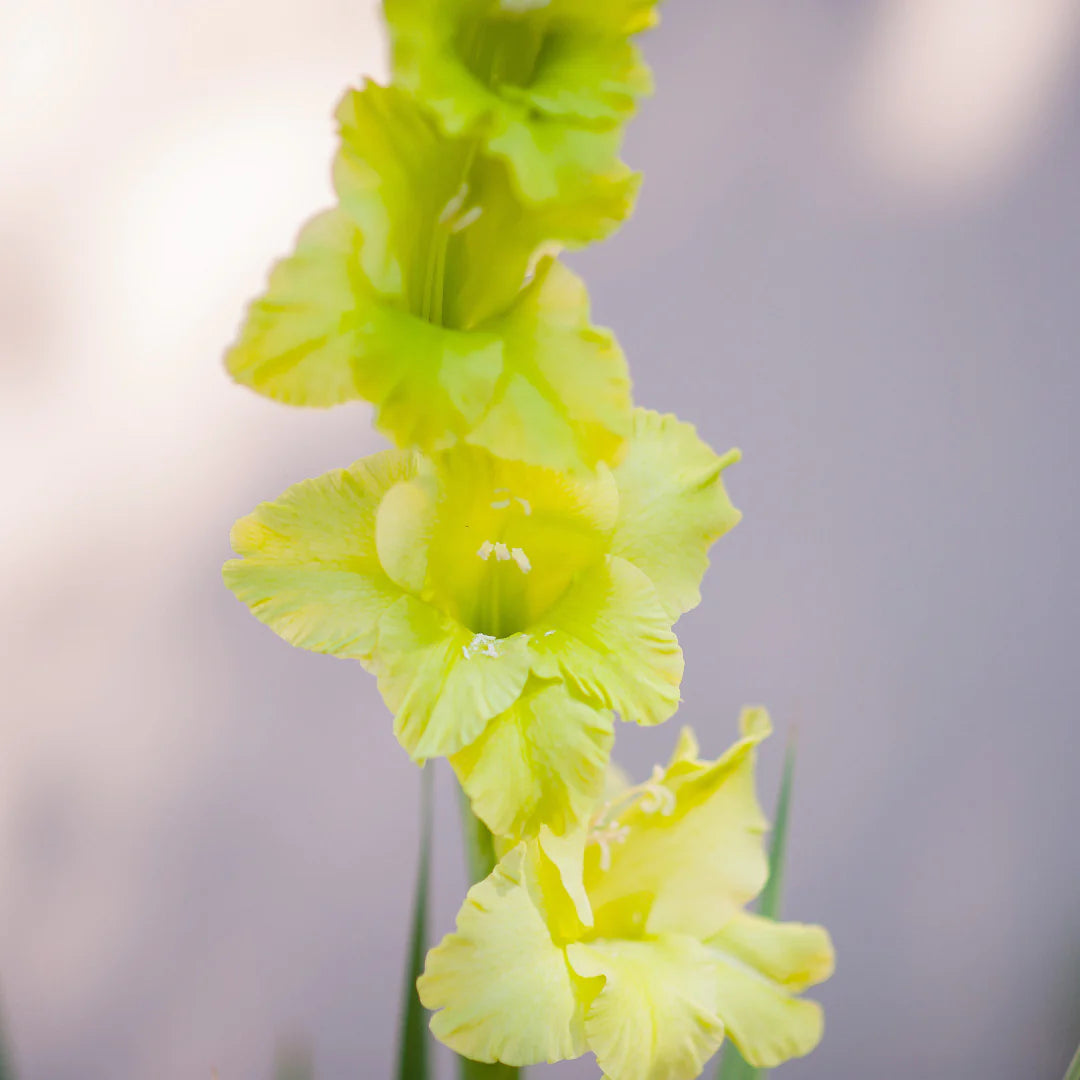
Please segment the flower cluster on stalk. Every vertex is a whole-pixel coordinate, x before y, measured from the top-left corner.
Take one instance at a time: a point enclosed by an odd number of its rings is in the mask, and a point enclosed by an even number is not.
[[[333,171],[337,205],[312,218],[251,307],[225,362],[235,380],[285,404],[325,407],[363,399],[394,447],[295,486],[236,523],[224,581],[254,615],[292,645],[358,661],[376,676],[402,746],[417,763],[446,756],[501,857],[491,875],[471,888],[453,933],[432,951],[418,989],[439,1039],[474,1060],[524,1066],[594,1053],[604,1074],[624,1080],[691,1080],[728,1034],[751,1063],[767,1067],[811,1050],[821,1037],[821,1009],[797,995],[831,972],[832,948],[821,928],[769,922],[744,910],[765,885],[764,822],[754,794],[754,752],[770,728],[763,712],[747,711],[741,741],[716,761],[701,761],[692,735],[684,731],[671,763],[640,787],[619,787],[609,766],[616,719],[652,726],[677,710],[684,662],[673,624],[698,602],[710,546],[739,521],[723,481],[738,452],[717,455],[687,423],[634,406],[625,357],[611,333],[592,324],[586,288],[558,253],[604,238],[631,213],[639,178],[619,159],[623,126],[651,82],[634,36],[656,22],[656,0],[384,0],[393,54],[393,83],[347,91],[337,111],[341,140]]]

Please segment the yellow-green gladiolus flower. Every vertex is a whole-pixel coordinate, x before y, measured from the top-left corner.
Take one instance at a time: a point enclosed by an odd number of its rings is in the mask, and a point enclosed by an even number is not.
[[[342,143],[333,172],[340,205],[314,218],[302,229],[294,253],[273,268],[266,293],[254,302],[225,363],[236,380],[276,400],[295,405],[328,406],[359,398],[374,403],[376,425],[398,444],[433,452],[463,440],[501,455],[565,470],[616,460],[624,448],[631,417],[630,385],[625,360],[611,333],[591,326],[587,291],[579,278],[543,251],[596,238],[595,214],[558,205],[536,209],[523,207],[503,162],[478,152],[476,140],[446,137],[423,108],[400,90],[370,84],[361,92],[349,91],[338,109]]]
[[[637,409],[627,454],[617,467],[579,476],[513,462],[461,445],[429,459],[412,451],[388,451],[292,488],[235,525],[231,539],[239,558],[225,565],[225,581],[262,621],[295,646],[359,660],[377,675],[402,745],[417,760],[449,755],[480,817],[498,835],[530,835],[544,822],[561,834],[586,816],[601,787],[612,738],[612,710],[626,720],[653,725],[676,710],[684,660],[672,627],[677,618],[696,604],[710,544],[739,521],[720,476],[737,453],[719,457],[698,438],[691,424]]]
[[[434,110],[448,134],[477,134],[488,150],[509,162],[519,191],[529,202],[585,202],[602,208],[606,219],[617,223],[637,180],[618,159],[622,123],[633,113],[638,99],[651,91],[651,75],[630,36],[656,22],[656,0],[386,0],[385,9],[392,39],[395,78]]]
[[[646,784],[624,791],[596,810],[587,830],[560,838],[547,830],[508,849],[489,877],[471,889],[458,917],[456,930],[431,951],[417,989],[425,1006],[437,1011],[430,1024],[435,1035],[458,1053],[476,1060],[522,1066],[594,1054],[605,1076],[617,1080],[692,1080],[728,1035],[749,1063],[766,1069],[813,1050],[823,1034],[820,1006],[797,995],[832,974],[834,951],[822,927],[771,921],[743,910],[761,890],[768,872],[762,835],[767,827],[753,788],[755,747],[770,731],[768,716],[760,709],[743,712],[742,739],[717,761],[700,761],[694,735],[685,730],[671,762]]]

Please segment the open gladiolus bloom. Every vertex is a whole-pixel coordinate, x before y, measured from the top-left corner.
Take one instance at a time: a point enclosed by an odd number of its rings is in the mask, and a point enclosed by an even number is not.
[[[700,761],[693,734],[685,730],[670,764],[641,786],[611,793],[582,830],[560,839],[544,827],[537,838],[510,846],[491,875],[469,892],[454,932],[431,952],[418,988],[425,1005],[438,1010],[432,1028],[449,1046],[476,1060],[526,1066],[594,1053],[604,1074],[618,1080],[693,1080],[727,1034],[751,1064],[766,1068],[814,1049],[822,1035],[821,1008],[798,993],[831,975],[834,954],[827,933],[820,927],[770,921],[743,910],[765,884],[764,820],[754,793],[754,749],[771,728],[763,710],[746,710],[742,720],[743,738],[715,762]]]
[[[226,363],[233,377],[257,391],[288,404],[326,406],[361,398],[376,405],[376,425],[399,443],[431,451],[462,441],[511,457],[559,468],[583,468],[620,456],[631,424],[630,386],[624,358],[611,334],[590,325],[588,297],[582,282],[561,263],[541,253],[590,238],[591,218],[559,205],[527,213],[502,162],[478,155],[474,141],[446,137],[419,106],[401,91],[372,84],[346,95],[337,112],[343,142],[333,172],[340,205],[314,218],[301,232],[294,254],[274,268],[266,294],[255,302]]]
[[[738,455],[716,456],[686,424],[639,409],[626,456],[618,466],[581,477],[497,459],[485,451],[460,446],[431,458],[409,451],[389,451],[293,488],[236,525],[232,539],[239,557],[225,566],[226,583],[260,618],[294,645],[361,661],[377,675],[403,745],[415,759],[454,755],[455,766],[482,819],[499,835],[535,833],[542,822],[561,833],[579,819],[602,784],[612,736],[611,710],[626,720],[652,725],[668,718],[677,708],[683,660],[672,626],[696,602],[710,544],[739,520],[722,483],[721,472]],[[506,784],[507,768],[519,782]]]

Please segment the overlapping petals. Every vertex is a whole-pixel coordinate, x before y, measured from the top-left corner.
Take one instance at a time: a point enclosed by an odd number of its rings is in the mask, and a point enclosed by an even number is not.
[[[585,469],[620,458],[631,423],[629,379],[624,358],[612,335],[591,325],[586,287],[572,272],[543,251],[589,239],[589,215],[557,203],[526,213],[504,163],[481,152],[475,139],[445,136],[426,111],[401,90],[373,85],[347,93],[338,110],[342,144],[333,172],[340,205],[314,218],[302,229],[294,253],[274,267],[266,293],[254,302],[225,363],[233,377],[261,393],[290,404],[324,406],[361,398],[376,405],[376,425],[399,444],[431,452],[465,441],[506,457],[561,469]]]
[[[387,0],[385,6],[392,39],[395,78],[434,110],[447,133],[480,137],[488,151],[508,161],[520,194],[533,205],[552,201],[585,208],[585,214],[599,226],[593,240],[616,225],[629,211],[637,179],[618,159],[622,125],[633,112],[639,98],[651,91],[651,75],[630,36],[654,23],[656,0],[612,0],[605,2],[566,0]]]
[[[594,1053],[605,1075],[623,1080],[693,1080],[727,1034],[750,1064],[767,1069],[812,1050],[823,1034],[820,1006],[797,995],[830,976],[834,959],[828,935],[820,927],[769,921],[742,910],[765,882],[764,820],[754,792],[755,748],[771,729],[763,710],[746,710],[742,720],[742,739],[717,761],[700,761],[692,735],[685,734],[668,768],[637,787],[609,792],[610,801],[595,808],[588,829],[560,839],[546,829],[509,849],[492,875],[469,892],[455,931],[430,953],[418,987],[424,1005],[436,1011],[431,1030],[453,1050],[477,1060],[523,1066]],[[491,949],[496,941],[521,943],[521,948]]]
[[[376,673],[399,739],[415,759],[449,755],[480,817],[498,836],[535,836],[542,823],[563,834],[586,816],[602,785],[612,737],[612,711],[625,720],[651,725],[667,719],[677,708],[683,661],[672,623],[695,601],[708,545],[740,518],[725,492],[721,471],[738,455],[716,456],[685,423],[639,410],[630,450],[620,467],[579,475],[515,463],[462,444],[431,458],[410,451],[389,451],[291,489],[237,524],[232,537],[238,557],[225,566],[225,581],[259,618],[294,645],[359,660]],[[661,538],[677,550],[660,556]],[[643,466],[643,456],[654,462],[656,475]]]

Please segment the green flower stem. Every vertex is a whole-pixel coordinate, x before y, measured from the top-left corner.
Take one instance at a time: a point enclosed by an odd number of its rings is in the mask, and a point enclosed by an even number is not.
[[[494,868],[497,861],[492,834],[473,813],[467,796],[461,790],[460,799],[464,844],[470,882],[474,884],[486,878]],[[523,1074],[521,1069],[503,1064],[487,1064],[459,1057],[459,1080],[514,1080]]]

